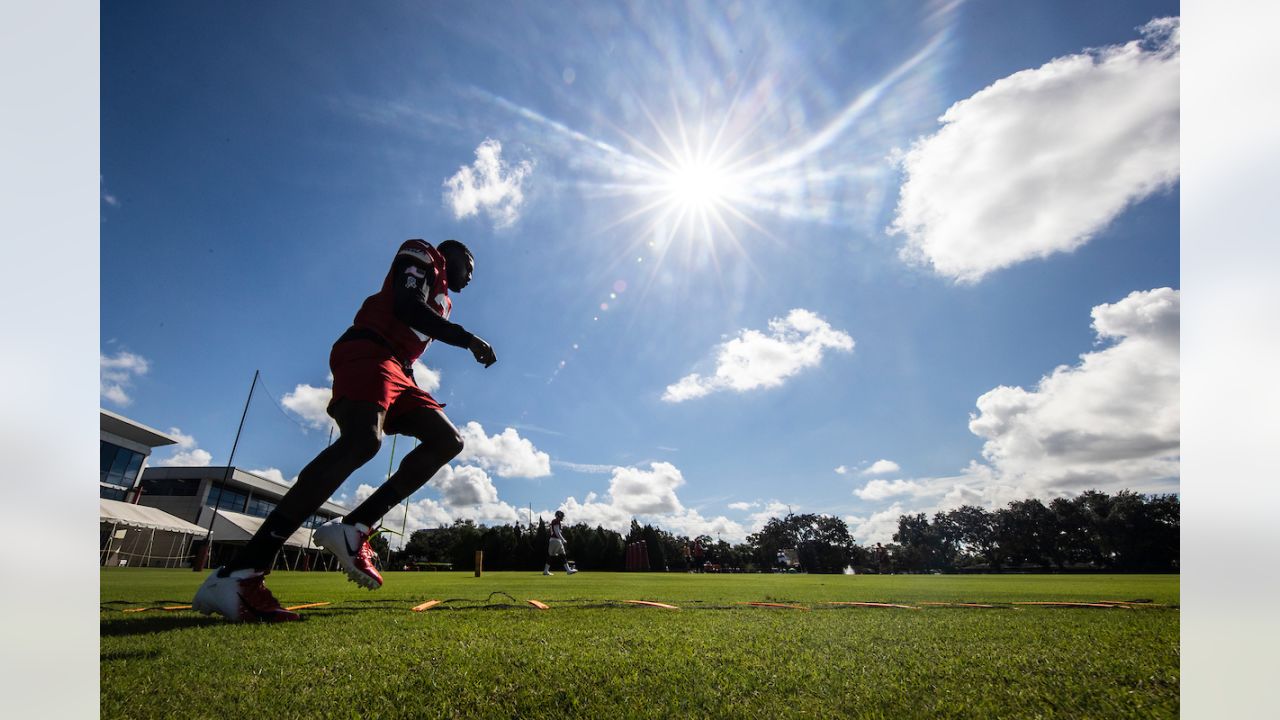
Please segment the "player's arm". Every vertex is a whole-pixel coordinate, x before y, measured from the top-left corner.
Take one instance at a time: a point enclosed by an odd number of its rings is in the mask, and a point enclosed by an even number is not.
[[[407,256],[399,256],[393,264],[392,272],[395,302],[394,309],[396,317],[421,333],[452,346],[469,349],[478,361],[488,366],[496,361],[492,348],[484,341],[457,324],[441,316],[430,304],[430,291],[434,284],[436,267]]]

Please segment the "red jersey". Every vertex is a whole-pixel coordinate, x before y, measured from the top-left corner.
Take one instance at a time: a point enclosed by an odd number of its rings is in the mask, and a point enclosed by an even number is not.
[[[430,244],[420,238],[405,242],[401,245],[380,290],[366,299],[354,319],[353,326],[374,331],[390,343],[397,358],[407,366],[421,356],[431,342],[431,338],[412,328],[395,314],[395,292],[397,287],[407,287],[421,293],[428,306],[445,319],[449,318],[452,306],[448,293],[445,257]]]

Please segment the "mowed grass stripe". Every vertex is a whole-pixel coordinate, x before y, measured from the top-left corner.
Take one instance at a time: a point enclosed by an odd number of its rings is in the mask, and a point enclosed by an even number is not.
[[[202,575],[186,571],[115,569],[102,572],[102,718],[219,717],[243,712],[272,717],[623,717],[1176,717],[1178,705],[1178,580],[1177,576],[856,576],[631,574],[582,573],[572,577],[519,573],[388,573],[385,588],[373,593],[358,589],[336,573],[273,573],[268,582],[283,604],[332,603],[303,611],[305,622],[272,626],[231,624],[187,611],[123,615],[110,602],[160,606],[189,601]],[[1028,606],[1019,612],[983,613],[937,607],[915,612],[821,605],[825,602],[930,602],[1095,601],[1145,597],[1165,605],[1140,612],[1109,612]],[[805,604],[814,612],[770,612],[738,602]],[[681,606],[681,612],[663,612],[622,602],[636,597]],[[426,597],[446,600],[425,614],[408,611]],[[540,612],[524,602],[535,597],[553,609]]]

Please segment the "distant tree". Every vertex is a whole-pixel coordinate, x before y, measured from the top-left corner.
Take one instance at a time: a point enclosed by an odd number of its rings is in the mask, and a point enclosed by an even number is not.
[[[1042,566],[1053,553],[1055,538],[1053,534],[1053,515],[1038,498],[1010,502],[1005,508],[995,511],[995,538],[1005,558],[1012,563]]]
[[[985,563],[992,568],[1000,568],[1001,558],[995,539],[994,530],[994,519],[991,513],[980,507],[969,505],[964,505],[947,513],[948,526],[958,544],[961,562],[965,564]]]
[[[899,519],[898,530],[891,536],[900,547],[897,559],[897,570],[918,570],[941,569],[948,567],[947,545],[941,532],[936,527],[932,526],[924,513],[919,513],[912,515],[902,515]]]

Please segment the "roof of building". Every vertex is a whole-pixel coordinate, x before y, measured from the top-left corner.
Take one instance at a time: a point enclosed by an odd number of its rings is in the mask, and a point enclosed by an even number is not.
[[[167,434],[107,410],[100,408],[100,430],[152,447],[156,447],[175,444],[179,441]]]
[[[135,527],[158,529],[204,536],[208,534],[207,530],[157,508],[132,504],[100,497],[100,521]]]
[[[228,476],[226,466],[149,466],[143,470],[143,479],[191,478],[212,479],[220,482]],[[229,480],[232,487],[246,487],[272,499],[278,500],[288,491],[291,486],[233,466]],[[339,516],[347,514],[348,509],[335,503],[326,501],[320,508],[325,511]]]

